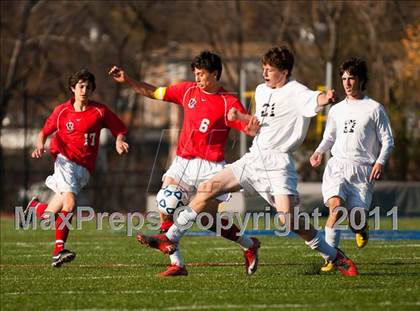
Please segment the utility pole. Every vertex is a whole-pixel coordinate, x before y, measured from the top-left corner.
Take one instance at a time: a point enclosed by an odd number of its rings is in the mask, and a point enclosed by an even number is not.
[[[240,73],[240,100],[245,109],[247,108],[246,105],[246,78],[246,70],[243,68],[241,68]],[[241,132],[240,135],[240,146],[239,157],[241,157],[246,153],[247,149],[247,139],[245,134]]]
[[[331,60],[328,60],[326,64],[326,80],[325,84],[326,86],[326,90],[328,90],[332,89],[332,83],[333,79],[332,74],[333,70],[332,69],[332,64]],[[329,104],[325,109],[325,120],[327,120],[328,115],[330,108]],[[330,156],[330,152],[326,152],[324,156],[325,160],[325,163],[329,160]],[[325,124],[326,126],[326,121]]]

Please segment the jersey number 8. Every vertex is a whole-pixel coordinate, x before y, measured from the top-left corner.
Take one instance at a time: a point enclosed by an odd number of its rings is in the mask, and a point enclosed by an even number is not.
[[[208,127],[210,123],[210,120],[209,120],[205,118],[203,119],[202,119],[199,129],[200,132],[205,133],[208,131]]]

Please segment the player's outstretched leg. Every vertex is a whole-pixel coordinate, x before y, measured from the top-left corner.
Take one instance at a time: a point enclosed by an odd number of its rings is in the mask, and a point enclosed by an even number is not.
[[[294,215],[296,214],[293,196],[287,195],[279,195],[275,197],[276,207],[277,211],[282,213],[279,215],[280,221],[284,224],[288,224],[288,229],[294,232],[304,239],[306,244],[312,249],[316,251],[326,260],[332,261],[336,269],[344,276],[354,276],[358,275],[356,266],[351,259],[345,256],[343,252],[337,248],[333,247],[327,243],[322,235],[310,224],[308,229],[304,219],[298,217],[295,223]]]

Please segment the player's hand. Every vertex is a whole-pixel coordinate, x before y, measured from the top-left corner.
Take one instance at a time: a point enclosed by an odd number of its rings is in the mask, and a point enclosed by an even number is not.
[[[116,81],[120,83],[124,83],[127,82],[128,78],[128,77],[124,70],[123,69],[116,66],[113,66],[110,70],[108,74]]]
[[[330,104],[335,103],[338,99],[338,98],[337,94],[336,94],[334,89],[330,90],[328,90],[326,94],[326,97],[329,105]]]
[[[239,119],[238,110],[236,108],[232,107],[228,112],[228,113],[227,117],[229,121],[235,121]]]
[[[38,145],[40,146],[37,146],[35,150],[31,153],[32,158],[41,158],[46,151],[45,150],[43,145]]]
[[[129,144],[123,140],[117,140],[116,143],[116,150],[119,155],[121,155],[127,153],[128,153],[129,148]]]
[[[382,164],[378,163],[375,163],[373,167],[372,171],[369,178],[369,181],[372,181],[374,179],[378,180],[381,176],[382,170]]]
[[[315,151],[311,156],[310,159],[310,163],[312,166],[313,167],[317,167],[321,164],[323,156],[320,152]]]
[[[252,136],[256,136],[258,133],[261,127],[257,117],[255,116],[251,116],[246,127],[245,126],[245,131],[248,135]]]

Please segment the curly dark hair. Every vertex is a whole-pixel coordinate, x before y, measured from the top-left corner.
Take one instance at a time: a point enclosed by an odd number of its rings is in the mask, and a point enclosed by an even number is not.
[[[200,69],[204,69],[211,73],[217,71],[217,75],[216,77],[219,81],[222,73],[222,65],[221,58],[217,55],[209,51],[202,51],[201,53],[194,58],[191,64],[191,68],[194,72],[195,68]]]
[[[368,80],[368,72],[367,65],[366,61],[360,58],[356,57],[351,57],[343,62],[340,67],[339,69],[339,73],[340,77],[341,78],[345,71],[349,72],[352,75],[358,77],[361,84],[361,88],[363,91],[367,88],[366,87]]]
[[[287,46],[279,46],[281,47],[276,47],[270,48],[262,57],[260,62],[264,65],[269,65],[277,68],[280,70],[288,70],[288,74],[287,77],[290,77],[294,64],[294,57],[292,53]]]
[[[68,82],[68,86],[70,90],[71,91],[79,81],[87,81],[90,85],[93,92],[96,88],[95,77],[92,73],[85,69],[81,69],[70,76]]]

